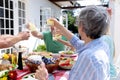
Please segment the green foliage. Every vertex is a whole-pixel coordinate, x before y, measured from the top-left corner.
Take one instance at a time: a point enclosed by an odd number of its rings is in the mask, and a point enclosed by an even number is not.
[[[73,14],[73,11],[64,11],[64,14],[65,12],[68,16],[68,29],[74,33],[78,33],[77,26],[75,26],[76,17],[73,16],[74,12]],[[63,23],[66,24],[66,21],[64,19]]]
[[[45,51],[46,51],[46,46],[44,45],[38,45],[36,49],[32,51],[36,52]]]

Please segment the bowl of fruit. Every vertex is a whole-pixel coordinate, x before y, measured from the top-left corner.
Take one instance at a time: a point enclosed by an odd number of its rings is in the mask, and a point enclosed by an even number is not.
[[[25,61],[25,63],[31,72],[35,72],[39,65],[41,64],[42,60],[42,56],[38,55],[30,55]]]
[[[48,73],[51,73],[57,69],[58,69],[59,63],[59,59],[53,58],[55,57],[48,58],[43,56],[42,59],[45,64],[46,68],[48,71]]]
[[[25,63],[28,67],[29,69],[33,74],[36,70],[37,68],[38,70],[38,66],[42,63],[40,62],[43,62],[45,63],[45,67],[46,67],[49,73],[51,73],[58,68],[59,61],[55,58],[53,57],[49,57],[38,55],[33,55],[29,56],[25,61]]]

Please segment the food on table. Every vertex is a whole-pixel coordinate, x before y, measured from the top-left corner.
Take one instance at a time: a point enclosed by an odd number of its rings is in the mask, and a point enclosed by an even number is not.
[[[8,80],[8,78],[7,78],[9,70],[3,70],[1,71],[0,72],[0,80]]]
[[[31,53],[25,61],[25,63],[29,68],[31,72],[35,72],[39,65],[40,63],[41,65],[41,61],[44,62],[47,69],[49,73],[53,72],[54,70],[58,68],[58,63],[59,65],[58,60],[59,59],[52,57],[52,53],[50,52],[33,52],[35,53]]]
[[[8,77],[8,73],[11,71],[9,70],[13,70],[15,67],[16,66],[4,64],[0,64],[0,80],[8,80],[7,75]]]
[[[3,55],[3,59],[8,60],[10,56],[8,54],[4,53]]]
[[[71,69],[75,62],[73,58],[63,57],[62,57],[59,63],[59,66],[64,69]]]
[[[52,62],[52,60],[43,56],[42,59],[45,64],[53,64],[55,62]]]
[[[48,71],[48,73],[51,73],[58,68],[59,60],[56,58],[52,57],[48,58],[44,56],[43,55],[42,59],[45,64],[46,67]]]
[[[9,77],[5,76],[1,78],[0,79],[1,80],[8,80],[8,78]]]
[[[62,54],[73,55],[74,53],[74,51],[61,51],[58,53]]]
[[[32,50],[35,52],[47,51],[46,50],[46,45],[45,44],[41,44],[39,45],[38,45],[36,49]]]
[[[39,64],[41,63],[42,59],[41,60],[42,56],[38,55],[32,55],[28,57],[28,60],[32,62],[32,63]]]
[[[65,57],[77,57],[77,53],[76,55],[75,52],[70,50],[71,51],[59,51],[60,56]]]
[[[9,64],[0,64],[0,71],[5,70],[11,70],[9,69],[13,68],[13,66]]]
[[[31,72],[35,72],[38,67],[41,63],[42,59],[42,56],[38,55],[30,55],[25,61],[26,66],[27,65]]]
[[[44,56],[43,55],[42,60],[46,65],[49,64],[55,64],[55,61],[58,59],[54,58],[48,58]]]
[[[2,57],[2,59],[6,61],[6,60],[10,60],[8,61],[12,64],[17,64],[17,58],[16,54],[12,53],[13,54],[5,53],[4,53]]]
[[[26,75],[21,79],[24,80],[38,80],[36,79],[35,78],[35,74],[33,73],[29,73],[31,74]]]
[[[39,55],[44,56],[50,58],[48,57],[52,57],[52,53],[50,52],[43,51],[39,52],[33,52],[28,55],[28,56],[33,55]]]
[[[8,73],[8,78],[11,80],[16,80],[17,78],[17,74],[16,70],[10,70]]]

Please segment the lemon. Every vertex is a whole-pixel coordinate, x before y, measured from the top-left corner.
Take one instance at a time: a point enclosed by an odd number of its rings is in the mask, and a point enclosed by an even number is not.
[[[4,55],[3,53],[3,59],[8,60],[9,59],[9,55],[5,53]]]
[[[7,77],[2,77],[4,78],[0,78],[0,80],[8,80]]]

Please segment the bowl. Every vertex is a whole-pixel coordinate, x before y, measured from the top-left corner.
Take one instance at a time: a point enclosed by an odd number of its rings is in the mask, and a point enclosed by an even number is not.
[[[64,57],[60,60],[59,65],[59,67],[63,69],[71,69],[73,66],[75,62],[73,58]]]
[[[47,64],[45,65],[47,70],[48,70],[48,73],[51,73],[58,69],[59,65],[59,62],[55,61],[57,62],[53,64]]]
[[[41,64],[41,62],[44,62],[45,63],[45,66],[48,71],[48,73],[52,73],[54,70],[56,70],[58,67],[59,66],[59,60],[58,59],[56,60],[56,59],[52,58],[54,60],[54,62],[51,62],[49,61],[50,59],[45,57],[46,56],[38,57],[38,59],[33,59],[33,57],[30,58],[30,57],[28,59],[25,60],[25,63],[27,67],[29,68],[29,70],[33,73],[38,69],[38,66]],[[47,59],[47,63],[46,63],[46,59]],[[35,58],[36,56],[34,56]],[[40,60],[39,58],[41,58]],[[43,59],[44,58],[44,59]],[[49,60],[48,59],[49,59]]]
[[[28,68],[29,68],[30,72],[34,73],[34,71],[35,73],[38,68],[39,64],[36,64],[32,62],[29,60],[25,60],[25,63]]]
[[[30,71],[31,72],[33,73],[37,71],[36,70],[39,68],[37,67],[41,64],[36,64],[28,60],[25,60],[25,64],[26,64]],[[56,63],[50,64],[46,64],[45,66],[48,71],[48,73],[52,73],[54,71],[58,69],[59,63],[57,60]]]
[[[78,55],[73,52],[75,51],[59,51],[60,56],[63,57],[76,57]]]

